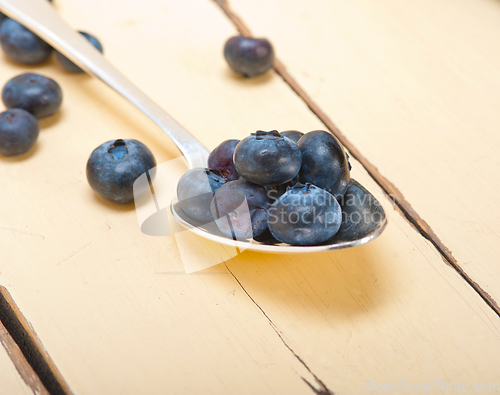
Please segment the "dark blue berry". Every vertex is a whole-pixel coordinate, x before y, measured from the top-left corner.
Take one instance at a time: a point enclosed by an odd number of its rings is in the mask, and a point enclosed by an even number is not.
[[[60,86],[53,80],[41,75],[30,73],[26,73],[13,78],[4,86],[2,93],[2,100],[7,108],[21,108],[31,113],[37,118],[42,118],[52,115],[58,111],[62,102],[62,92]]]
[[[293,142],[297,143],[300,138],[305,134],[299,131],[291,130],[289,131],[280,132],[280,134],[285,136],[292,140]]]
[[[263,74],[273,66],[274,58],[274,51],[272,46],[267,39],[259,39],[240,36],[236,36],[229,39],[226,43],[224,49],[224,56],[229,65],[234,71],[247,77],[254,77]]]
[[[212,151],[208,158],[208,167],[212,169],[216,169],[220,171],[227,181],[237,180],[240,176],[234,165],[233,157],[235,148],[240,141],[241,140],[227,140],[223,142]]]
[[[101,145],[94,150],[88,160],[86,169],[87,179],[90,185],[96,193],[108,200],[120,203],[128,203],[134,201],[134,194],[133,185],[139,176],[148,171],[152,177],[150,170],[156,167],[156,162],[154,157],[150,150],[142,143],[136,140],[125,140],[119,139],[109,141]]]
[[[19,155],[28,151],[34,146],[39,134],[39,124],[35,117],[29,113],[21,109],[11,109],[4,112],[0,113],[0,153],[7,156]]]
[[[36,35],[19,23],[9,18],[5,18],[0,25],[0,43],[7,57],[18,63],[27,64],[36,64],[41,63],[48,59],[52,51],[52,47]]]
[[[56,58],[61,65],[67,70],[71,72],[78,73],[83,73],[84,71],[79,67],[58,51],[55,51]],[[101,44],[98,39],[91,35],[85,32],[80,32],[96,49],[103,53],[103,48]]]
[[[266,185],[265,187],[268,193],[268,196],[273,202],[283,195],[288,189],[289,188],[293,187],[295,184],[299,182],[298,175],[297,175],[290,181],[283,184],[271,185]]]
[[[256,133],[242,140],[236,147],[234,154],[234,161],[236,168],[241,176],[250,181],[262,185],[276,185],[285,183],[291,180],[296,176],[300,169],[302,160],[299,147],[289,139],[282,136],[276,131],[267,132],[261,131],[257,131]]]
[[[267,192],[264,187],[255,184],[243,179],[228,182],[216,191],[211,207],[211,212],[216,221],[218,227],[226,236],[235,239],[247,239],[261,235],[267,228],[267,211],[271,204],[271,200],[267,197]]]
[[[299,175],[300,183],[310,183],[328,191],[338,199],[342,197],[347,189],[350,178],[350,173],[349,166],[346,154],[342,145],[338,139],[330,133],[325,131],[317,130],[308,133],[301,137],[297,144],[302,154],[302,166]]]
[[[268,223],[269,229],[274,237],[281,242],[296,245],[315,245],[323,242],[334,236],[340,228],[342,217],[341,209],[339,204],[333,195],[322,189],[310,184],[303,185],[299,183],[289,190],[277,200],[273,204],[269,209]]]
[[[210,208],[213,197],[216,192],[226,181],[219,170],[204,168],[194,168],[185,173],[180,179],[177,186],[177,197],[180,205],[184,212],[193,218],[204,223],[212,222],[213,219]]]

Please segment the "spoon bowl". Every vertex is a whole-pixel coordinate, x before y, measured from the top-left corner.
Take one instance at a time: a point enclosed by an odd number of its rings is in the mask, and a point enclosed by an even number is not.
[[[381,234],[387,224],[385,213],[377,199],[355,180],[351,180],[343,200],[342,211],[342,222],[340,230],[333,237],[318,245],[308,246],[294,246],[277,241],[268,231],[256,239],[238,240],[230,239],[218,229],[216,222],[211,222],[207,224],[202,223],[185,214],[175,198],[170,205],[170,210],[173,217],[185,228],[202,237],[221,244],[239,248],[245,250],[269,253],[310,253],[359,246],[367,243]]]

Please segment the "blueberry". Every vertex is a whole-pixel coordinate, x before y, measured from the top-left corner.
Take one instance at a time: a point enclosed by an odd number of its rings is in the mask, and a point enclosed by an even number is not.
[[[41,63],[48,59],[52,51],[52,47],[32,32],[16,21],[6,18],[0,23],[0,43],[7,57],[19,63],[26,64],[36,64]]]
[[[297,144],[302,154],[302,166],[299,175],[300,182],[313,184],[328,191],[338,199],[342,197],[347,189],[350,178],[350,172],[347,157],[344,148],[338,139],[330,133],[325,131],[317,130],[308,133],[301,137]]]
[[[136,140],[125,140],[120,139],[108,141],[96,148],[91,154],[87,163],[86,172],[88,182],[95,192],[104,198],[119,203],[128,203],[134,201],[134,194],[133,185],[137,178],[144,173],[156,167],[156,162],[154,157],[150,150],[142,143]]]
[[[287,137],[294,142],[297,143],[300,138],[305,134],[301,132],[293,130],[289,130],[289,131],[280,132],[280,134],[286,137]]]
[[[233,157],[235,148],[240,141],[241,140],[227,140],[223,142],[212,151],[208,158],[208,167],[212,169],[216,169],[220,171],[227,181],[237,180],[240,176],[234,165]]]
[[[210,206],[215,193],[226,181],[219,170],[204,168],[194,168],[185,173],[180,179],[177,186],[177,195],[179,203],[184,212],[194,219],[207,223],[213,221]]]
[[[2,22],[5,17],[6,19],[6,16],[2,13],[0,11],[0,24]]]
[[[39,124],[35,117],[29,113],[21,109],[11,109],[4,112],[0,113],[0,153],[7,156],[19,155],[28,151],[34,146],[39,134]]]
[[[300,150],[297,145],[289,139],[282,136],[275,130],[269,132],[259,131],[244,139],[236,146],[234,154],[234,162],[237,170],[241,176],[250,181],[262,185],[274,185],[286,183],[294,178],[300,170],[302,159]]]
[[[296,245],[315,245],[325,241],[334,236],[340,228],[342,217],[341,209],[339,204],[333,195],[322,189],[310,184],[305,185],[298,183],[273,203],[269,210],[268,223],[269,229],[274,237],[281,242]]]
[[[273,202],[283,195],[288,189],[289,188],[293,187],[295,184],[299,182],[298,175],[297,175],[290,181],[283,184],[272,185],[268,185],[264,186],[267,190],[268,196]]]
[[[214,197],[211,207],[211,211],[220,230],[228,237],[235,239],[246,239],[259,236],[267,229],[267,211],[271,204],[271,200],[267,197],[267,192],[264,187],[255,184],[243,179],[228,182],[218,189]],[[246,198],[247,205],[243,204]]]
[[[71,72],[78,73],[83,73],[84,71],[79,67],[58,51],[55,51],[56,58],[61,65],[67,70]],[[103,53],[103,48],[101,44],[98,39],[91,35],[85,32],[80,32],[96,49]]]
[[[21,108],[31,113],[37,118],[42,118],[52,115],[58,111],[62,102],[62,92],[60,86],[53,80],[41,75],[30,73],[26,73],[13,78],[4,86],[2,93],[2,100],[7,108]]]
[[[259,39],[240,36],[231,37],[225,44],[224,49],[224,56],[229,65],[234,71],[247,77],[254,77],[263,74],[273,66],[274,58],[274,51],[272,46],[267,39]]]

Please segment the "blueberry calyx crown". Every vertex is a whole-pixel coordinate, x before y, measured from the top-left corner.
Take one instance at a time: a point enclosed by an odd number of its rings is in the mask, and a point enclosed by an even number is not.
[[[126,142],[122,139],[118,139],[114,141],[114,142],[108,149],[108,153],[112,155],[115,160],[119,160],[128,155],[128,149],[126,145]]]
[[[251,135],[256,137],[257,140],[262,140],[260,139],[266,138],[271,139],[282,138],[282,136],[277,130],[273,130],[268,132],[260,130],[259,130],[255,132],[257,133],[251,133]]]
[[[305,193],[309,193],[312,185],[311,183],[307,183],[303,184],[299,182],[296,183],[296,184],[291,187],[289,186],[287,187],[287,191],[289,190],[293,190],[291,191],[297,193],[300,192]]]
[[[348,153],[346,152],[345,152],[347,160],[349,172],[350,171],[352,170],[352,167],[350,161],[350,157]]]
[[[216,169],[211,169],[207,168],[205,169],[205,173],[208,177],[211,174],[216,175],[214,176],[220,177],[224,179],[226,179],[225,178],[221,172],[220,170]],[[220,180],[215,178],[214,181],[218,182],[222,182]]]

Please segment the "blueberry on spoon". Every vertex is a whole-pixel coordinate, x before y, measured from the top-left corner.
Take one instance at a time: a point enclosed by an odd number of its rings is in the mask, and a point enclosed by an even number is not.
[[[259,131],[242,140],[236,147],[234,153],[234,162],[237,170],[242,177],[254,183],[261,185],[274,185],[283,184],[293,179],[301,169],[302,157],[299,147],[289,139],[284,137],[275,130],[269,132]]]

